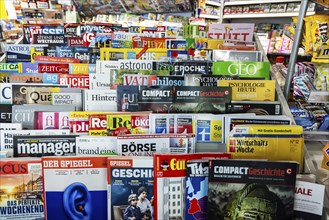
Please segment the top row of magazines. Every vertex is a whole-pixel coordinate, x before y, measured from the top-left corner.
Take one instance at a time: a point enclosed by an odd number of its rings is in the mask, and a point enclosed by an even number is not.
[[[86,23],[84,24],[76,23],[63,26],[59,25],[41,25],[31,24],[23,25],[23,44],[7,45],[5,49],[7,54],[7,62],[34,62],[36,56],[71,58],[70,62],[90,63],[94,63],[99,60],[137,59],[148,60],[175,61],[198,60],[222,60],[222,58],[213,54],[212,50],[257,51],[256,43],[253,40],[254,28],[254,24],[245,23],[225,24],[211,24],[207,26],[198,25],[174,26],[138,27],[139,26],[123,27],[121,25],[105,23]],[[239,61],[262,61],[263,58],[260,52],[254,52],[249,55],[240,56]],[[251,56],[255,56],[254,60],[250,60]]]

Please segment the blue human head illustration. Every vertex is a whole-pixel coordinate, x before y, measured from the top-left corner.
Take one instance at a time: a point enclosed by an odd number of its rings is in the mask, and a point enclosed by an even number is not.
[[[83,183],[79,182],[76,182],[71,184],[64,190],[63,199],[63,204],[65,213],[70,220],[91,220],[92,213],[91,202],[91,197],[90,193],[87,188]]]

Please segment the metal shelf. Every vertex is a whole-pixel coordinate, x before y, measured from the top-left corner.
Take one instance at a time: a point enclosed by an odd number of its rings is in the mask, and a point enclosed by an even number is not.
[[[225,4],[223,5],[227,6],[244,5],[260,4],[273,3],[284,3],[297,2],[301,2],[301,0],[279,0],[281,1],[275,0],[252,0],[248,1],[241,1],[225,2]]]
[[[221,3],[219,2],[214,1],[210,1],[206,0],[205,3],[207,5],[217,6],[220,7],[221,5]]]
[[[261,18],[278,17],[295,17],[299,15],[299,12],[287,12],[283,13],[261,13],[245,14],[241,14],[225,15],[224,14],[223,19],[227,19],[242,18]],[[308,12],[307,15],[313,15],[316,13],[314,12]]]
[[[221,19],[221,17],[217,15],[202,14],[199,15],[200,18],[213,19]]]

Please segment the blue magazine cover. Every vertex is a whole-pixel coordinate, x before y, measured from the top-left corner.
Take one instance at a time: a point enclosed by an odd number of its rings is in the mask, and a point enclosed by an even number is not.
[[[44,187],[45,215],[47,220],[73,220],[77,219],[81,220],[100,219],[107,219],[107,157],[100,156],[78,157],[42,157],[42,167],[44,179]]]
[[[109,213],[108,220],[127,219],[131,219],[135,216],[135,219],[142,219],[153,220],[153,187],[154,183],[153,172],[153,157],[110,157],[108,160],[108,207]]]
[[[187,176],[186,181],[186,220],[207,220],[208,195],[208,180],[209,160],[192,160],[187,162],[186,175]]]

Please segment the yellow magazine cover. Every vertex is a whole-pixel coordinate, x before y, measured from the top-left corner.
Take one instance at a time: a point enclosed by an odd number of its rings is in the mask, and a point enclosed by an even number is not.
[[[122,114],[121,112],[107,112],[107,113],[89,114],[88,116],[89,126],[88,135],[91,136],[107,136],[107,115]]]
[[[34,63],[35,61],[35,56],[42,56],[44,55],[43,48],[36,48],[32,46],[30,50],[31,58],[31,63]]]
[[[150,132],[149,119],[150,114],[149,110],[144,112],[135,112],[118,114],[114,114],[106,115],[107,125],[107,135],[110,136],[116,136],[122,134],[149,134]]]
[[[304,147],[303,129],[301,126],[293,125],[236,125],[233,129],[228,138],[227,147],[227,152],[231,153],[233,159],[264,159],[272,161],[296,161],[303,167]]]
[[[70,64],[70,74],[89,74],[89,64],[85,63],[74,63]]]
[[[223,39],[208,39],[207,42],[208,46],[207,49],[212,49],[216,50],[221,49],[223,45],[225,40]]]
[[[107,60],[130,59],[136,59],[136,54],[137,54],[139,50],[138,49],[134,49],[116,48],[100,48],[100,60]]]
[[[219,80],[218,82],[218,86],[228,86],[232,88],[232,101],[275,101],[275,91],[276,81],[274,80]]]
[[[138,51],[136,55],[136,59],[147,60],[166,60],[167,58],[167,49],[165,48],[137,48]]]

